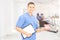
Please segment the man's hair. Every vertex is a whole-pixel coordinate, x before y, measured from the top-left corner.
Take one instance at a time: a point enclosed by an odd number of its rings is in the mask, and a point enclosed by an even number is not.
[[[28,6],[31,4],[35,5],[34,2],[30,2],[29,1]]]

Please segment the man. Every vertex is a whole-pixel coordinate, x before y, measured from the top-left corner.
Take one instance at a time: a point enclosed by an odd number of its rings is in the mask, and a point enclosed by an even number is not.
[[[32,24],[33,27],[36,32],[39,32],[40,31],[38,27],[38,23],[36,18],[33,16],[33,12],[35,9],[35,4],[33,2],[29,2],[27,7],[27,11],[29,11],[25,13],[21,16],[19,18],[16,25],[16,30],[21,33],[22,39],[23,40],[36,40],[36,33],[32,34],[27,32],[22,29],[25,28],[27,25]],[[24,34],[28,37],[27,38],[23,38],[22,34]]]

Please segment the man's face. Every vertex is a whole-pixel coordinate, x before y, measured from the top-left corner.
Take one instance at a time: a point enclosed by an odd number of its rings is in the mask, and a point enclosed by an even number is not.
[[[35,5],[31,4],[29,4],[28,9],[28,10],[31,14],[35,9]]]

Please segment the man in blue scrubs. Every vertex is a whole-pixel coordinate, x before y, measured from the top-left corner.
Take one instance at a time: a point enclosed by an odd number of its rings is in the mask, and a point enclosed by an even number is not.
[[[36,33],[31,34],[31,33],[26,32],[22,29],[24,28],[28,25],[31,24],[36,32],[39,32],[40,31],[38,27],[38,23],[37,18],[35,18],[32,14],[35,9],[35,4],[33,2],[29,2],[28,4],[27,11],[29,11],[20,16],[17,22],[16,26],[16,30],[21,33],[22,38],[22,40],[36,40]],[[25,39],[22,35],[23,34],[24,34],[28,37],[26,38]]]

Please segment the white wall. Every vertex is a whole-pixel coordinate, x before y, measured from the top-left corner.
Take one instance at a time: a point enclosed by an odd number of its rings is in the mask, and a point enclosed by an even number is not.
[[[13,24],[13,12],[14,14],[13,7],[13,0],[0,0],[0,5],[1,3],[0,8],[0,33],[1,31],[0,35],[2,36],[6,34],[11,33],[11,29],[13,25],[12,22]]]
[[[47,4],[49,3],[46,4],[42,3],[38,3],[36,4],[36,8],[37,8],[35,12],[43,13],[47,15],[45,16],[51,16],[55,14],[58,14],[58,5],[55,1],[55,3],[51,3]]]

